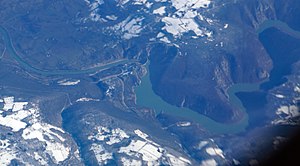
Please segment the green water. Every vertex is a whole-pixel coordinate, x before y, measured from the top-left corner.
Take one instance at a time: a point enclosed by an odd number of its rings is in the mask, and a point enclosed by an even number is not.
[[[141,79],[141,85],[135,88],[137,99],[137,104],[143,106],[149,107],[154,109],[157,114],[161,112],[175,116],[180,117],[184,119],[199,123],[203,127],[208,130],[214,133],[238,133],[244,131],[248,125],[248,115],[245,108],[242,103],[240,99],[235,95],[238,92],[251,92],[259,90],[260,83],[243,83],[235,84],[228,89],[227,92],[229,98],[229,102],[235,107],[239,109],[243,115],[243,118],[239,121],[233,124],[229,124],[219,123],[209,118],[187,108],[182,108],[174,106],[162,100],[160,96],[156,95],[152,89],[149,72]],[[278,20],[268,20],[261,25],[257,31],[258,34],[269,28],[274,27],[292,36],[300,38],[300,32],[296,31],[292,29],[285,23]],[[149,64],[146,64],[147,71],[149,71]]]
[[[156,111],[156,115],[162,112],[166,114],[174,115],[194,122],[200,123],[203,127],[212,132],[217,133],[235,133],[244,131],[248,124],[248,120],[247,113],[239,122],[232,124],[227,124],[219,123],[207,117],[187,108],[182,108],[171,105],[166,102],[153,92],[150,79],[149,72],[141,80],[141,85],[135,88],[137,99],[137,104],[143,106],[147,107],[152,108]],[[236,84],[228,90],[231,102],[235,103],[236,106],[240,108],[242,107],[244,112],[246,112],[242,105],[240,101],[234,94],[239,91],[253,91],[258,89],[260,85],[249,84],[249,86],[243,86],[243,84]],[[148,67],[150,65],[146,64],[147,71],[149,71]]]
[[[244,131],[248,124],[248,117],[246,111],[238,97],[234,94],[237,92],[248,92],[255,91],[259,89],[259,83],[253,84],[236,84],[229,88],[227,92],[231,104],[240,109],[240,110],[244,115],[242,119],[238,122],[233,124],[227,124],[219,123],[207,117],[197,113],[187,108],[180,108],[169,104],[163,100],[157,95],[153,92],[151,83],[149,73],[143,77],[141,85],[135,88],[135,90],[137,97],[137,104],[143,106],[155,109],[157,114],[162,111],[167,114],[168,114],[184,118],[184,119],[196,122],[200,124],[209,131],[217,133],[236,133]],[[0,26],[0,31],[1,35],[4,40],[7,51],[11,57],[15,59],[19,63],[21,67],[32,72],[43,75],[74,75],[91,73],[118,65],[123,64],[130,62],[129,60],[122,60],[87,69],[79,70],[45,70],[36,68],[22,59],[15,50],[12,43],[10,36],[6,29]],[[292,30],[287,24],[277,20],[268,20],[263,23],[257,31],[258,34],[271,27],[275,27],[284,32],[290,35],[295,37],[300,38],[300,32]],[[148,72],[148,65],[146,65]]]

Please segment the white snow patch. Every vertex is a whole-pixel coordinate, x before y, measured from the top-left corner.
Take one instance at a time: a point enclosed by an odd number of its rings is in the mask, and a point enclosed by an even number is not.
[[[154,4],[151,2],[146,1],[148,0],[132,0],[134,1],[133,4],[136,5],[143,5],[147,8],[152,8],[150,7]]]
[[[4,105],[3,110],[9,112],[7,111],[11,111],[9,115],[5,116],[2,115],[3,112],[1,110],[0,121],[0,125],[2,125],[11,128],[13,132],[17,132],[22,129],[24,129],[27,125],[28,124],[22,121],[22,120],[30,115],[30,112],[26,110],[23,110],[24,106],[25,106],[29,103],[27,102],[14,102],[14,97],[6,97],[2,100],[4,101]]]
[[[285,96],[280,94],[276,94],[274,95],[278,98],[282,98],[280,99],[285,98]]]
[[[65,147],[63,144],[56,142],[46,142],[46,152],[47,152],[53,156],[56,161],[56,163],[58,163],[67,159],[69,155],[70,151],[70,148],[69,147]]]
[[[89,149],[93,151],[98,162],[98,163],[102,165],[103,164],[107,164],[107,161],[113,158],[112,153],[107,152],[102,145],[92,144],[91,148]]]
[[[8,116],[4,117],[0,116],[0,124],[4,126],[6,126],[11,128],[13,132],[17,132],[22,129],[24,129],[27,125],[26,123],[19,120],[17,120],[12,117]]]
[[[159,32],[156,37],[159,38],[164,37],[166,35],[164,34],[165,33]]]
[[[111,16],[106,16],[107,19],[113,21],[117,20],[117,18],[119,18],[114,15],[109,15]]]
[[[18,111],[13,114],[6,116],[9,117],[10,117],[16,120],[19,120],[20,121],[26,118],[31,115],[31,112],[27,110],[21,110],[19,111]]]
[[[294,89],[294,91],[300,93],[300,87],[296,86]]]
[[[25,140],[36,139],[37,139],[42,142],[45,142],[46,146],[46,152],[51,155],[56,162],[56,164],[67,159],[69,155],[70,149],[69,147],[65,147],[63,143],[65,139],[50,129],[54,129],[64,133],[64,131],[56,127],[49,124],[43,123],[35,123],[31,126],[24,129],[23,132],[22,136]],[[53,140],[57,140],[57,138],[61,141],[60,142],[50,141]],[[50,140],[44,138],[47,136]]]
[[[179,122],[178,121],[177,126],[182,127],[187,127],[191,125],[191,122]]]
[[[106,142],[106,144],[110,145],[121,142],[124,138],[129,138],[129,136],[122,130],[118,128],[117,129],[113,129],[111,132],[111,134],[109,138],[109,141]]]
[[[141,166],[142,164],[142,162],[138,160],[130,159],[128,159],[124,157],[122,157],[121,160],[123,166]]]
[[[118,6],[122,6],[128,3],[130,0],[119,0],[118,2]]]
[[[281,115],[279,114],[283,114],[288,115],[289,119],[291,117],[296,117],[300,115],[299,110],[299,108],[295,105],[292,105],[288,106],[281,106],[281,107],[277,109],[276,114]]]
[[[100,6],[105,2],[102,0],[95,0],[95,1],[91,3],[91,1],[89,0],[85,0],[86,4],[89,6],[90,10],[90,12],[89,19],[95,22],[104,22],[108,21],[103,18],[101,18],[101,15],[97,13],[99,12],[99,7]]]
[[[280,106],[277,110],[276,113],[279,117],[279,118],[272,121],[271,123],[274,124],[291,124],[291,125],[294,123],[290,122],[290,119],[296,117],[300,116],[300,112],[299,108],[295,105],[282,105],[284,106]]]
[[[163,42],[168,44],[172,42],[166,37],[161,38],[159,40]]]
[[[91,139],[95,139],[99,141],[103,141],[106,140],[106,142],[104,142],[108,145],[112,145],[118,143],[119,143],[124,139],[129,137],[123,130],[119,128],[113,129],[111,130],[106,127],[98,126],[97,129],[97,134],[93,136],[89,136],[88,139],[93,140]]]
[[[37,161],[42,165],[47,165],[47,162],[42,158],[44,157],[42,157],[36,152],[34,152],[34,157],[36,161]]]
[[[162,29],[167,31],[167,32],[172,34],[175,38],[181,37],[183,33],[190,32],[188,31],[192,31],[198,36],[202,36],[204,35],[202,30],[200,29],[199,28],[198,24],[193,20],[195,19],[189,18],[184,18],[180,19],[172,17],[166,17],[162,18],[162,20],[165,24],[165,25]]]
[[[225,155],[224,157],[223,152],[221,149],[217,148],[209,147],[210,148],[206,148],[206,151],[209,155],[214,156],[219,156],[224,159],[225,159]]]
[[[39,111],[37,106],[31,104],[31,108],[25,109],[25,105],[27,108],[28,102],[14,102],[14,97],[7,97],[2,100],[7,104],[5,108],[8,113],[8,115],[4,117],[0,114],[0,124],[5,126],[10,127],[13,132],[17,132],[22,130],[22,138],[26,140],[36,139],[40,141],[45,143],[45,152],[43,153],[48,153],[53,160],[56,164],[68,158],[70,150],[70,148],[64,145],[65,140],[60,134],[65,132],[59,128],[43,122],[41,120]],[[5,148],[7,152],[5,155],[0,155],[0,157],[5,157],[0,159],[2,163],[8,161],[12,158],[12,155],[9,155],[12,150],[5,146],[9,146],[7,142],[0,141],[0,153],[2,153],[2,148]],[[44,165],[47,159],[44,158],[37,153],[31,155],[36,160],[42,165]],[[24,122],[26,119],[26,123]]]
[[[29,103],[27,102],[14,102],[13,109],[12,110],[13,112],[18,111],[23,109],[24,107],[25,106]]]
[[[150,140],[149,141],[149,136],[145,133],[138,129],[133,131],[135,132],[134,133],[144,140],[132,140],[128,146],[126,147],[122,147],[119,149],[119,153],[124,153],[130,156],[141,156],[142,160],[147,162],[148,164],[153,165],[157,165],[159,160],[164,157],[168,160],[170,165],[188,165],[192,163],[189,160],[184,158],[180,156],[175,156],[169,153],[163,148],[158,144]]]
[[[11,151],[2,151],[1,149],[0,154],[0,165],[2,166],[6,166],[10,164],[11,160],[15,159],[16,157],[15,153]]]
[[[134,1],[133,4],[138,5],[142,5],[147,3],[147,0],[132,0]]]
[[[116,31],[118,31],[122,33],[122,38],[127,40],[136,37],[138,37],[140,33],[143,29],[142,22],[144,18],[143,17],[133,18],[129,17],[125,19],[125,20],[114,26],[109,28],[110,29]]]
[[[6,111],[11,110],[13,108],[14,102],[14,97],[6,97],[2,100],[4,101],[4,105],[3,110]]]
[[[98,99],[91,98],[87,98],[83,97],[85,98],[80,98],[75,101],[78,102],[82,102],[95,101],[101,101]]]
[[[162,16],[163,15],[166,13],[165,8],[167,7],[164,6],[162,6],[158,8],[154,10],[153,9],[153,14],[157,14]]]
[[[142,132],[141,130],[137,129],[138,130],[134,130],[134,133],[145,140],[147,140],[148,136],[147,134]]]
[[[163,42],[168,44],[172,42],[166,37],[164,33],[160,32],[159,32],[156,37],[158,39]]]
[[[81,82],[79,81],[81,80],[69,81],[65,79],[65,80],[58,81],[58,84],[64,86],[69,86],[76,85]]]
[[[162,18],[162,22],[166,23],[162,30],[166,30],[169,33],[173,35],[174,38],[180,38],[183,34],[188,32],[191,31],[195,33],[197,35],[192,38],[204,37],[202,36],[205,36],[207,32],[208,33],[206,29],[202,27],[201,28],[195,20],[197,16],[200,20],[204,20],[204,17],[199,13],[198,13],[197,9],[202,8],[207,8],[211,2],[210,0],[184,0],[186,1],[178,0],[171,0],[172,6],[177,10],[173,13],[169,13],[168,16]],[[212,23],[211,19],[206,18],[206,22]],[[155,12],[161,14],[160,10]]]
[[[198,149],[200,150],[207,145],[208,145],[209,142],[207,141],[201,141],[198,145]]]
[[[119,128],[111,129],[107,127],[101,126],[96,127],[96,134],[91,135],[87,138],[90,140],[95,141],[105,142],[105,147],[102,145],[98,145],[94,143],[91,148],[94,152],[97,159],[99,163],[106,163],[108,159],[112,159],[112,153],[105,149],[106,146],[111,146],[122,141],[126,138],[131,138],[129,145],[125,146],[121,146],[118,151],[118,152],[126,155],[131,158],[123,157],[121,158],[121,162],[125,165],[142,165],[145,161],[146,165],[159,165],[161,160],[167,160],[169,165],[176,165],[180,166],[189,165],[191,162],[187,159],[181,156],[176,156],[167,152],[167,151],[158,144],[149,139],[149,135],[138,129],[134,130],[133,133],[140,138],[136,139],[133,139],[137,137],[127,134],[124,130]]]
[[[224,29],[227,29],[229,26],[229,24],[225,24],[224,27]]]
[[[183,0],[185,1],[181,0],[171,0],[173,7],[174,7],[178,10],[187,10],[188,8],[195,9],[203,8],[207,8],[211,2],[211,0]]]
[[[5,149],[10,145],[9,140],[0,140],[0,149]]]
[[[176,157],[173,155],[169,154],[165,155],[169,158],[170,165],[175,166],[184,166],[191,165],[191,162],[188,160],[184,158],[180,157]]]
[[[213,159],[207,159],[209,160],[205,160],[201,162],[200,166],[217,166],[218,165],[216,161]]]
[[[138,140],[134,140],[126,147],[121,147],[119,151],[119,153],[121,153],[132,154],[133,152],[141,154],[144,161],[151,162],[157,161],[160,157],[161,159],[162,154],[163,153],[159,152],[159,148],[153,145],[148,143],[145,141]]]

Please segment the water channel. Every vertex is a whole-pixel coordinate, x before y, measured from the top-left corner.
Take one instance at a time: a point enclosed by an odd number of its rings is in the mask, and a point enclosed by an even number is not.
[[[195,112],[187,108],[183,108],[177,107],[167,103],[153,92],[149,74],[149,64],[146,65],[148,73],[143,77],[141,81],[141,85],[135,88],[137,99],[137,104],[143,106],[155,109],[157,114],[163,111],[164,113],[180,117],[186,120],[193,121],[201,124],[205,128],[210,131],[216,133],[236,133],[244,131],[248,125],[248,116],[246,110],[243,105],[239,98],[235,94],[238,92],[249,92],[259,90],[260,83],[251,84],[247,83],[243,83],[235,84],[228,89],[227,94],[228,94],[230,103],[238,108],[244,114],[243,118],[239,121],[233,124],[227,124],[219,123],[205,116]],[[25,69],[35,73],[48,76],[55,75],[70,75],[85,74],[90,73],[115,66],[120,64],[124,64],[129,62],[129,60],[122,60],[87,69],[79,70],[44,70],[36,68],[31,65],[23,60],[18,54],[13,46],[12,40],[7,31],[4,27],[0,26],[0,32],[9,55],[13,58]],[[263,23],[257,31],[258,35],[268,28],[274,27],[287,34],[300,39],[300,32],[296,31],[292,29],[285,23],[278,20],[268,20]]]
[[[135,88],[135,90],[137,97],[137,104],[143,106],[151,108],[155,110],[156,114],[163,113],[179,117],[183,119],[199,123],[203,127],[208,130],[214,133],[237,133],[245,131],[248,124],[248,116],[247,112],[240,99],[236,95],[236,93],[241,92],[248,92],[259,91],[261,83],[240,83],[232,85],[227,91],[229,98],[229,102],[243,113],[243,118],[236,123],[230,124],[219,123],[207,117],[187,108],[181,108],[170,104],[164,101],[160,96],[156,95],[152,88],[149,72],[149,63],[147,63],[146,66],[148,73],[141,79],[141,85]],[[257,33],[258,35],[268,29],[273,27],[293,37],[300,38],[300,32],[296,31],[292,29],[285,23],[281,21],[277,20],[267,20],[258,28]]]
[[[98,66],[86,69],[80,70],[47,70],[39,69],[34,67],[30,64],[24,61],[18,54],[14,47],[10,36],[8,32],[4,27],[0,26],[0,34],[1,34],[5,44],[6,50],[10,56],[16,60],[20,65],[22,67],[26,70],[39,74],[47,76],[56,75],[71,75],[86,74],[91,73],[115,66],[122,64],[128,63],[130,61],[128,60],[120,60],[110,63],[105,64]]]

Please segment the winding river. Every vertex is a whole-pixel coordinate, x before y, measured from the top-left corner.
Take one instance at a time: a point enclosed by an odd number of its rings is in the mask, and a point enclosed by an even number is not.
[[[156,114],[158,114],[162,112],[166,114],[168,114],[180,117],[188,121],[191,121],[199,123],[205,128],[210,131],[217,133],[226,133],[239,132],[246,128],[247,124],[247,119],[246,115],[239,123],[231,124],[227,124],[219,123],[190,109],[182,107],[178,107],[170,104],[166,102],[160,97],[156,95],[152,89],[149,72],[147,72],[147,74],[143,77],[141,81],[141,85],[135,88],[135,90],[137,98],[137,104],[143,106],[150,107],[148,108],[153,108],[155,110]],[[234,88],[230,88],[232,89],[230,95],[234,94],[235,90]],[[149,64],[146,65],[147,71],[149,71]],[[232,97],[231,100],[236,100],[237,98]],[[238,104],[238,100],[236,103]]]
[[[245,131],[248,124],[248,115],[245,108],[240,99],[236,95],[237,92],[251,92],[256,91],[260,89],[260,83],[240,83],[232,85],[227,91],[229,98],[229,102],[234,106],[238,108],[244,115],[242,119],[236,123],[230,124],[219,123],[207,117],[187,108],[182,108],[174,106],[164,101],[160,96],[156,95],[152,89],[149,73],[149,65],[147,62],[146,66],[148,73],[141,79],[141,85],[135,88],[135,90],[137,97],[137,104],[145,107],[153,108],[156,112],[157,115],[161,112],[172,115],[180,117],[183,119],[188,120],[199,123],[203,127],[211,132],[220,134],[223,133],[237,133]],[[285,23],[281,21],[277,20],[267,20],[258,28],[257,33],[258,35],[263,32],[267,29],[273,27],[293,37],[300,38],[300,32],[296,31],[292,29]]]
[[[248,116],[246,111],[243,105],[240,100],[235,94],[238,92],[250,92],[254,91],[259,90],[259,83],[251,84],[236,84],[230,87],[227,92],[229,99],[230,103],[238,108],[242,111],[245,116],[239,122],[232,124],[227,124],[219,123],[207,117],[197,113],[187,108],[180,108],[169,104],[163,100],[157,95],[153,92],[149,74],[149,72],[141,79],[141,85],[135,88],[137,99],[137,104],[143,106],[155,109],[157,114],[161,111],[168,114],[177,116],[182,118],[186,120],[193,121],[201,124],[205,128],[210,131],[216,133],[236,133],[244,131],[248,125]],[[25,69],[35,73],[48,76],[55,75],[72,75],[85,74],[94,72],[115,66],[120,64],[124,64],[130,62],[129,60],[122,60],[87,69],[79,70],[45,70],[36,68],[31,65],[23,60],[18,54],[13,46],[11,38],[8,32],[4,27],[0,26],[0,32],[3,39],[5,43],[6,49],[10,56],[13,58]],[[292,29],[285,23],[278,20],[268,20],[263,23],[257,31],[258,34],[271,27],[275,27],[285,33],[297,38],[300,38],[300,32],[296,31]],[[149,71],[148,66],[150,64],[146,64],[147,71]]]
[[[29,71],[39,74],[48,76],[55,75],[71,75],[86,74],[91,73],[102,70],[108,68],[118,65],[127,63],[130,61],[128,60],[120,60],[102,65],[86,69],[78,70],[45,70],[36,68],[31,65],[23,60],[18,54],[13,46],[11,38],[8,32],[4,27],[0,26],[0,32],[4,41],[4,42],[6,49],[6,50],[10,56],[16,60],[20,65],[20,66]]]

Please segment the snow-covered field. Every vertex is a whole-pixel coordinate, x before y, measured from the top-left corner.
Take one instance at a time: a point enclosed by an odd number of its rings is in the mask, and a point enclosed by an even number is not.
[[[28,156],[26,157],[31,158],[41,165],[45,165],[49,160],[49,155],[51,161],[58,164],[68,158],[70,153],[70,148],[66,141],[64,137],[65,132],[60,128],[54,126],[43,122],[40,116],[39,108],[35,105],[31,103],[25,102],[19,102],[15,101],[14,97],[5,97],[0,100],[3,104],[0,114],[0,125],[4,126],[13,132],[17,140],[20,140],[17,142],[11,142],[11,140],[3,139],[5,140],[0,140],[0,165],[8,165],[12,159],[16,159],[26,162],[23,156]],[[30,150],[30,148],[35,148],[28,145],[26,154],[22,154],[18,148],[20,142],[36,141],[46,149],[43,151],[37,151],[33,149]]]
[[[95,1],[85,0],[85,1],[89,8],[91,14],[83,21],[90,20],[96,22],[105,23],[111,21],[116,21],[117,24],[110,26],[105,29],[119,36],[123,39],[128,40],[132,38],[138,37],[142,35],[144,30],[146,30],[148,25],[145,23],[144,18],[152,15],[155,16],[153,22],[157,22],[158,20],[164,24],[161,30],[156,33],[161,34],[155,39],[168,44],[176,44],[175,41],[186,33],[192,32],[195,34],[192,38],[206,37],[211,38],[213,33],[212,31],[207,29],[196,20],[200,20],[212,24],[214,19],[204,17],[199,10],[208,8],[211,4],[211,0],[184,0],[186,1],[178,0],[150,0],[117,0],[118,4],[123,8],[127,5],[137,5],[140,9],[138,10],[139,16],[134,15],[130,15],[123,20],[118,20],[119,18],[114,15],[101,15],[100,7],[105,3],[103,0],[99,0]],[[224,29],[228,28],[228,24],[224,24]]]
[[[298,123],[295,123],[290,119],[298,117],[300,116],[300,110],[298,106],[297,105],[297,101],[298,103],[300,99],[298,98],[294,98],[292,102],[292,103],[281,105],[276,111],[276,115],[279,117],[271,122],[271,123],[276,125],[277,124],[286,124],[295,125]],[[295,93],[300,94],[300,88],[297,86],[295,86],[294,91]],[[276,94],[275,96],[280,99],[286,98],[285,97],[285,96],[280,94]]]
[[[107,163],[112,157],[114,152],[108,150],[114,145],[120,146],[116,153],[122,156],[119,160],[124,165],[158,165],[163,163],[169,165],[176,165],[181,166],[193,164],[189,160],[182,156],[178,156],[178,154],[173,154],[163,147],[157,143],[151,140],[147,134],[138,129],[137,129],[132,132],[126,132],[120,128],[110,129],[101,125],[96,128],[97,133],[89,136],[89,140],[93,140],[95,142],[101,142],[101,144],[93,143],[90,149],[93,151],[99,163]],[[123,141],[128,141],[131,142],[127,145],[122,144]]]

